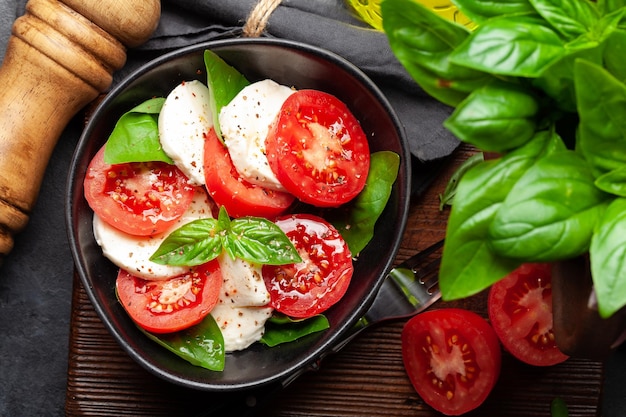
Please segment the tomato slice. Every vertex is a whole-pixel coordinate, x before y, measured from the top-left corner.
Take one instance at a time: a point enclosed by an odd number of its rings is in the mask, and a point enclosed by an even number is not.
[[[227,150],[219,140],[213,128],[206,134],[204,153],[205,157],[204,164],[206,187],[210,195],[217,204],[225,207],[230,217],[254,216],[272,218],[285,212],[291,205],[296,198],[291,194],[269,189],[250,183],[242,178],[236,169]]]
[[[435,409],[447,415],[460,415],[476,408],[484,402],[493,388],[499,376],[501,364],[501,349],[496,334],[487,321],[475,313],[467,310],[451,308],[426,311],[415,316],[407,322],[402,332],[402,352],[405,369],[413,386],[424,401]]]
[[[132,319],[140,326],[146,330],[155,333],[169,333],[181,330],[199,323],[213,308],[217,304],[223,279],[218,262],[215,260],[193,268],[187,273],[164,280],[146,280],[132,275],[124,270],[120,270],[116,282],[116,287],[118,296],[122,305]]]
[[[368,175],[370,159],[369,147],[365,134],[357,120],[344,103],[330,94],[313,90],[300,90],[288,97],[268,133],[265,144],[268,161],[277,178],[285,188],[303,202],[322,207],[332,207],[341,205],[353,199],[363,188]]]
[[[194,195],[194,188],[189,183],[187,178],[176,166],[161,162],[129,163],[111,165],[104,162],[104,146],[96,154],[90,163],[84,181],[85,198],[93,211],[109,224],[126,233],[144,236],[153,235],[167,230],[188,208]]]
[[[276,223],[292,242],[302,258],[301,263],[275,266],[265,264],[261,271],[271,298],[270,305],[277,310],[291,317],[300,318],[310,317],[326,310],[334,304],[345,294],[353,273],[352,259],[348,246],[336,229],[322,218],[307,214],[294,214],[277,219]]]
[[[521,361],[536,366],[549,366],[565,361],[568,357],[559,350],[555,341],[553,330],[551,276],[550,263],[536,263],[534,264],[523,264],[503,279],[493,284],[490,290],[488,301],[488,309],[490,320],[504,348]]]

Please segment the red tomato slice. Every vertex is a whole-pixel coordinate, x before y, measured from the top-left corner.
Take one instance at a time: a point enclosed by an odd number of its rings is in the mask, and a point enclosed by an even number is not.
[[[365,134],[357,120],[344,103],[330,94],[313,90],[300,90],[289,96],[283,105],[266,138],[266,147],[267,157],[273,172],[284,187],[302,201],[319,207],[333,207],[341,205],[351,200],[363,189],[368,175],[370,159],[369,147]]]
[[[501,349],[496,334],[486,320],[471,311],[451,308],[428,311],[417,315],[407,322],[402,333],[402,350],[404,366],[412,384],[423,400],[433,408],[447,415],[460,415],[476,408],[484,402],[494,386],[499,376],[501,364]]]
[[[104,163],[104,146],[96,154],[90,163],[84,181],[85,198],[93,211],[109,224],[126,233],[145,236],[159,233],[168,229],[188,208],[194,195],[194,188],[189,184],[186,176],[175,166],[160,162],[138,163],[128,163],[111,165]]]
[[[301,263],[275,266],[263,265],[262,274],[271,297],[270,305],[277,310],[291,317],[304,318],[319,314],[333,305],[345,294],[353,273],[353,267],[351,254],[346,243],[336,229],[322,218],[307,214],[295,214],[277,219],[276,223],[292,242],[302,258]]]
[[[491,287],[488,300],[488,308],[490,320],[505,349],[518,359],[526,363],[537,366],[549,366],[565,361],[568,357],[559,350],[554,339],[553,326],[551,278],[550,264],[524,264],[503,279],[497,282]]]
[[[291,194],[268,189],[250,183],[242,178],[233,164],[228,151],[219,140],[214,130],[212,128],[206,136],[204,152],[205,158],[204,163],[206,187],[210,195],[217,204],[225,207],[230,217],[254,216],[272,218],[285,212],[291,205],[296,198]]]
[[[199,323],[213,308],[217,304],[223,279],[218,262],[215,260],[191,269],[189,273],[184,274],[165,280],[146,280],[132,275],[126,271],[120,270],[116,283],[117,292],[121,303],[131,318],[140,326],[146,330],[155,333],[169,333],[181,330]]]

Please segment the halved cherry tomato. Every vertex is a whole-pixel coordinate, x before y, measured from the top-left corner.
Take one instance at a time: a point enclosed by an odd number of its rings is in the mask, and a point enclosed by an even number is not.
[[[559,350],[554,339],[553,326],[551,276],[550,264],[535,264],[524,264],[504,278],[491,286],[488,301],[488,309],[490,320],[504,348],[521,361],[536,366],[549,366],[565,361],[568,357]]]
[[[194,195],[194,188],[190,185],[186,176],[175,166],[160,162],[138,163],[128,163],[111,165],[104,163],[104,146],[96,154],[90,163],[84,181],[85,198],[93,211],[109,224],[126,233],[145,236],[159,233],[168,229],[188,208]]]
[[[218,262],[215,260],[191,269],[190,272],[165,280],[146,280],[132,275],[123,269],[119,271],[116,283],[116,289],[121,303],[131,318],[141,327],[148,331],[155,333],[168,333],[178,331],[199,323],[213,308],[217,304],[223,279]]]
[[[353,264],[348,246],[336,229],[322,218],[307,214],[295,214],[279,218],[275,222],[287,236],[298,251],[302,259],[301,263],[275,266],[263,265],[262,274],[271,297],[270,305],[277,310],[291,317],[304,318],[319,314],[333,305],[345,294],[353,273]]]
[[[412,384],[422,399],[433,408],[447,415],[460,415],[476,408],[484,402],[494,386],[499,376],[501,364],[501,349],[496,335],[487,321],[475,313],[462,309],[447,308],[424,312],[407,321],[402,333],[402,350],[404,366]]]
[[[341,205],[353,199],[363,188],[368,175],[370,158],[369,147],[366,136],[357,120],[344,103],[328,93],[311,90],[300,90],[288,97],[271,127],[265,142],[267,157],[273,172],[284,187],[302,201],[319,207],[333,207]]]
[[[272,218],[285,212],[295,200],[294,196],[288,193],[268,189],[250,183],[242,178],[233,164],[228,151],[219,140],[214,130],[212,128],[206,135],[204,153],[205,157],[204,164],[206,187],[210,195],[217,204],[225,207],[228,214],[232,217],[252,216]]]

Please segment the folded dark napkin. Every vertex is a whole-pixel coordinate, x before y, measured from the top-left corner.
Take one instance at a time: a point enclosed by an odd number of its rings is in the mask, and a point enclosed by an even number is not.
[[[263,36],[282,38],[306,43],[324,48],[345,58],[366,73],[379,87],[387,97],[404,125],[412,152],[420,161],[428,161],[447,156],[457,147],[458,141],[441,124],[450,115],[450,108],[431,98],[416,84],[392,53],[385,34],[370,28],[356,18],[342,0],[289,0],[281,2],[269,17]],[[136,52],[158,53],[204,41],[241,36],[243,27],[256,2],[252,0],[163,0],[161,21],[153,37]],[[135,54],[131,50],[127,68],[131,68],[146,58],[141,53]]]

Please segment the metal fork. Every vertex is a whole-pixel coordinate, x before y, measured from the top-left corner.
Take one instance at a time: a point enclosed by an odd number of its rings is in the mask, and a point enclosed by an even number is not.
[[[337,345],[331,351],[335,353],[339,351],[365,329],[375,324],[386,321],[411,317],[425,310],[442,297],[438,285],[438,273],[444,240],[440,240],[427,248],[419,252],[392,269],[383,283],[373,303],[366,312]]]

